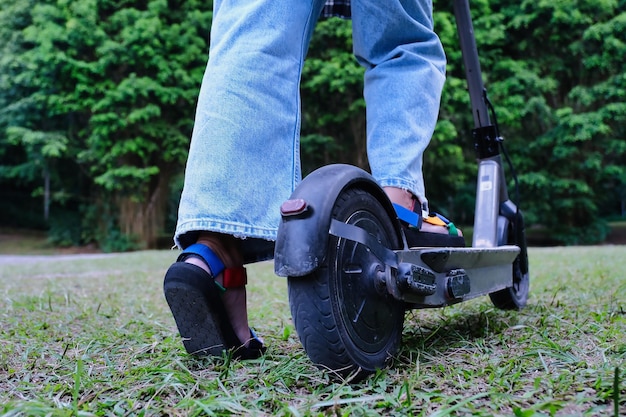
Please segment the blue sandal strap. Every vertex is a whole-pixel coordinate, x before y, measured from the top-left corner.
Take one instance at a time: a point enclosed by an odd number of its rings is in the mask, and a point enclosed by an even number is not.
[[[198,256],[203,259],[208,266],[211,271],[212,277],[217,277],[225,268],[224,264],[219,258],[207,245],[196,243],[189,246],[183,250],[179,257],[179,261],[184,259],[185,255],[194,255]]]
[[[400,205],[395,203],[392,203],[397,215],[400,220],[405,222],[411,226],[420,229],[422,222],[422,218],[419,214]]]

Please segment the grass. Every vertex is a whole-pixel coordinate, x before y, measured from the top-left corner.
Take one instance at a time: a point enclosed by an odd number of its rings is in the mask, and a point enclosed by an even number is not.
[[[358,416],[601,416],[626,415],[626,315],[626,246],[604,246],[530,249],[532,287],[528,307],[520,312],[497,311],[486,297],[443,309],[407,312],[402,349],[390,367],[355,385],[333,380],[310,363],[297,338],[290,319],[286,281],[273,275],[272,263],[249,265],[249,299],[251,322],[270,347],[264,358],[249,362],[230,362],[227,358],[197,359],[185,354],[161,292],[162,276],[176,254],[171,251],[150,251],[108,255],[0,257],[0,416],[152,415],[191,416],[205,415]]]

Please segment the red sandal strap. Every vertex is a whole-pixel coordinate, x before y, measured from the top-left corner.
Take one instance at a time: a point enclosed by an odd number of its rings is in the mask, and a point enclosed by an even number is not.
[[[245,267],[242,266],[229,268],[224,269],[223,274],[223,287],[227,289],[230,288],[237,288],[244,287],[247,283],[247,273]]]

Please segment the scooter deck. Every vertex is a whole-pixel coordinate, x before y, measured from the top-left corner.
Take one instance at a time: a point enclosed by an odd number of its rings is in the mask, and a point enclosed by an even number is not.
[[[343,223],[332,219],[330,233],[335,236],[361,243],[386,266],[384,281],[387,290],[394,298],[413,304],[413,308],[439,307],[453,304],[508,288],[513,285],[513,262],[520,252],[519,246],[506,245],[490,248],[427,247],[398,250],[391,250],[382,245],[364,230],[353,225]]]
[[[516,246],[507,245],[493,248],[418,248],[396,251],[399,268],[398,279],[394,282],[388,282],[395,297],[414,304],[414,308],[427,307],[439,307],[456,303],[495,292],[512,286],[512,265],[521,250]],[[410,284],[406,286],[407,273]]]
[[[444,272],[452,269],[456,269],[460,268],[467,269],[481,268],[506,264],[511,264],[520,251],[519,247],[511,245],[507,245],[490,248],[481,248],[469,247],[461,248],[453,247],[435,248],[431,247],[425,248],[414,248],[404,251],[397,251],[399,259],[408,261],[415,258],[418,254],[420,259],[436,272]]]

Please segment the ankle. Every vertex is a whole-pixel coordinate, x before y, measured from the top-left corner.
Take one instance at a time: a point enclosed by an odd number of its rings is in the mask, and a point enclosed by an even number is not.
[[[229,235],[211,232],[201,232],[196,242],[208,246],[220,259],[224,264],[225,268],[230,268],[244,265],[243,264],[243,258],[237,247],[237,243],[235,238]]]
[[[390,187],[383,187],[383,189],[387,195],[391,202],[399,205],[409,210],[413,211],[416,205],[420,205],[418,199],[409,191],[405,189],[394,187],[388,186]]]

